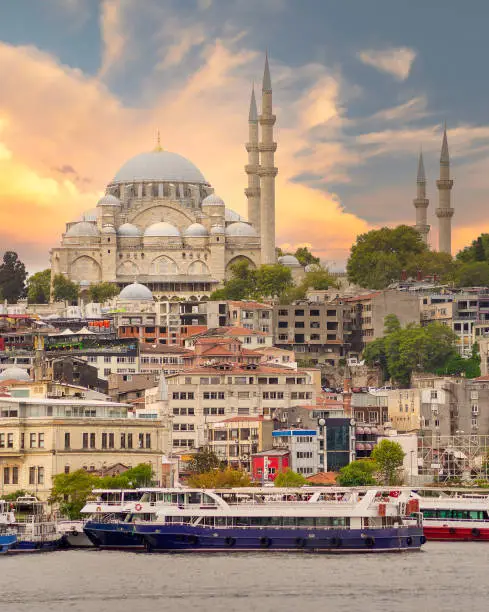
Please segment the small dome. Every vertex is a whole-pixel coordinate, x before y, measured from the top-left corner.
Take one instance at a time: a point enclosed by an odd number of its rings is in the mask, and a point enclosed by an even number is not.
[[[65,235],[67,237],[91,237],[98,236],[99,234],[97,227],[92,223],[84,221],[72,225]]]
[[[105,224],[102,229],[102,233],[107,234],[115,234],[116,232],[116,231],[113,225],[107,224]]]
[[[278,258],[278,263],[285,266],[300,266],[300,264],[296,257],[292,255],[285,255]]]
[[[184,231],[183,235],[187,237],[204,237],[208,236],[207,230],[202,224],[198,223],[194,223],[187,227]]]
[[[227,226],[226,230],[226,235],[231,236],[238,237],[256,237],[257,235],[256,230],[250,225],[246,223],[240,222],[235,222]]]
[[[149,288],[142,284],[136,282],[127,286],[122,289],[119,295],[119,300],[153,300],[153,295]]]
[[[144,237],[180,237],[180,233],[178,229],[173,225],[167,222],[159,222],[151,225],[146,228],[144,232]]]
[[[212,226],[210,231],[211,235],[218,234],[223,234],[225,233],[225,229],[224,226],[220,225],[216,225]]]
[[[93,208],[84,212],[77,221],[78,222],[85,221],[90,222],[97,222],[98,216],[98,212],[97,208]]]
[[[31,378],[26,370],[22,368],[16,367],[18,366],[14,366],[4,369],[0,374],[0,381],[13,380],[24,382],[31,381]]]
[[[202,206],[225,206],[224,200],[215,194],[212,194],[208,196],[202,201]]]
[[[120,200],[116,197],[110,194],[108,194],[104,196],[98,201],[97,206],[120,206],[121,204]]]
[[[242,221],[246,221],[246,219],[233,210],[226,207],[225,212],[225,221],[229,223],[237,222]]]
[[[141,232],[138,227],[130,223],[125,223],[119,226],[117,230],[117,234],[122,237],[141,237]]]

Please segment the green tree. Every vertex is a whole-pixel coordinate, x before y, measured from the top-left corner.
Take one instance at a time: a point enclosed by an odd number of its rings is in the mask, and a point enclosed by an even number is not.
[[[469,263],[485,261],[489,261],[489,234],[483,233],[468,246],[457,253],[456,260],[462,263]]]
[[[475,245],[474,246],[474,256],[476,261],[487,261],[484,245],[481,237],[479,236],[476,241]]]
[[[305,247],[300,247],[295,251],[294,255],[302,266],[305,266],[313,264],[320,264],[320,258],[313,255],[307,246],[303,246]]]
[[[377,464],[370,459],[360,459],[355,461],[354,461],[340,469],[340,473],[337,477],[337,483],[341,486],[366,486],[378,484],[377,483],[374,476],[378,468]]]
[[[53,295],[55,301],[66,301],[73,303],[77,301],[79,294],[79,286],[75,283],[71,281],[62,274],[58,274],[54,276],[53,283]]]
[[[465,358],[457,353],[453,355],[447,360],[443,366],[435,369],[435,373],[441,376],[445,375],[456,376],[462,375],[469,379],[475,378],[481,376],[479,347],[477,343],[474,343],[472,350],[472,354],[470,358]]]
[[[375,446],[371,456],[372,460],[377,464],[377,473],[382,483],[387,486],[402,484],[402,477],[401,470],[405,455],[404,451],[399,443],[385,439],[383,439],[380,443]]]
[[[464,263],[457,267],[454,273],[454,281],[456,286],[460,287],[489,286],[489,263],[486,261],[475,261],[473,262]]]
[[[126,489],[142,487],[147,487],[152,484],[154,475],[151,464],[138,464],[138,465],[119,474],[112,476],[97,477],[96,488],[117,489]]]
[[[223,467],[223,463],[215,453],[208,449],[204,449],[193,456],[191,461],[188,464],[188,470],[193,474],[200,474],[209,472],[215,469],[220,469]]]
[[[279,487],[300,487],[307,484],[307,479],[301,474],[295,472],[290,469],[288,469],[283,472],[280,472],[276,477],[274,481],[274,486]]]
[[[378,367],[382,372],[382,376],[385,381],[389,376],[389,372],[387,364],[387,356],[385,338],[381,337],[374,340],[368,343],[363,351],[362,357],[369,366],[374,367]]]
[[[243,259],[238,261],[230,266],[231,276],[228,280],[226,280],[223,287],[213,292],[210,297],[211,300],[237,300],[250,299],[256,292],[257,281],[256,278],[256,271],[250,265],[248,260]]]
[[[50,296],[51,269],[47,269],[36,273],[29,277],[27,283],[27,296],[29,304],[49,304]]]
[[[414,276],[419,270],[422,274],[422,276],[435,275],[443,282],[449,282],[453,280],[454,275],[456,268],[455,262],[451,254],[442,252],[427,250],[416,256],[413,260],[412,264],[408,268],[409,273]]]
[[[27,276],[25,265],[19,259],[17,253],[10,251],[6,251],[3,256],[3,261],[0,267],[0,290],[2,295],[2,299],[6,300],[10,303],[16,303],[19,299],[25,295],[25,283]]]
[[[108,300],[118,295],[120,291],[118,286],[114,283],[106,282],[101,282],[90,286],[89,291],[89,297],[92,302],[103,303]]]
[[[189,486],[197,488],[225,488],[246,487],[250,486],[251,483],[249,475],[245,472],[241,470],[235,470],[228,468],[222,470],[216,469],[206,472],[193,474],[189,477],[188,482]]]
[[[352,246],[347,268],[348,277],[350,281],[363,287],[374,289],[383,289],[393,282],[399,280],[402,271],[405,270],[409,273],[416,273],[416,257],[428,251],[419,234],[414,228],[402,225],[392,229],[384,227],[378,230],[372,230],[357,237],[356,243]]]
[[[256,272],[256,293],[257,297],[278,297],[281,295],[293,286],[292,275],[290,269],[285,266],[279,264],[261,265]]]
[[[83,470],[81,469],[68,474],[61,473],[53,477],[53,487],[51,493],[50,502],[59,504],[60,510],[63,515],[73,520],[81,517],[80,512],[92,490],[96,486],[97,478]]]

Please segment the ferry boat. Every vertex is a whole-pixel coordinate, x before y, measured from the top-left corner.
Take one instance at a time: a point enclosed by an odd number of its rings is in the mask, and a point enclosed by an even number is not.
[[[15,521],[14,513],[9,510],[9,506],[7,502],[3,500],[0,500],[0,554],[5,554],[17,543],[17,536],[15,531],[12,526]]]
[[[74,520],[62,520],[58,522],[58,526],[59,530],[62,535],[65,546],[71,547],[84,548],[93,547],[94,543],[88,538],[84,531],[84,526],[89,518],[95,521],[104,522],[117,520],[122,521],[131,507],[139,502],[144,493],[145,489],[133,489],[129,490],[119,489],[94,489],[88,499],[81,511],[82,519],[78,521]]]
[[[55,550],[61,545],[61,537],[58,532],[56,522],[46,517],[44,510],[44,504],[34,497],[28,496],[19,498],[14,502],[0,501],[5,519],[1,523],[2,535],[10,536],[9,541],[15,536],[15,541],[11,542],[5,553],[36,552]]]
[[[344,553],[349,552],[395,552],[419,550],[425,541],[421,514],[417,513],[418,502],[410,497],[409,489],[387,490],[376,488],[306,488],[297,489],[279,488],[248,488],[213,490],[189,489],[157,489],[146,492],[135,506],[129,510],[124,521],[86,522],[85,532],[92,542],[102,548],[123,548],[153,552],[182,552],[287,551]],[[412,516],[408,524],[404,520],[405,515]]]
[[[428,488],[412,492],[412,498],[418,500],[420,510],[423,515],[424,534],[427,540],[448,541],[489,541],[489,494],[483,494],[478,490],[458,490]]]

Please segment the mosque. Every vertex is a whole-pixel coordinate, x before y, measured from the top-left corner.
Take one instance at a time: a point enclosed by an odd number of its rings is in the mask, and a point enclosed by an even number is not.
[[[201,172],[192,162],[180,155],[162,149],[159,140],[155,149],[135,156],[124,163],[107,186],[105,195],[98,201],[96,209],[85,213],[79,221],[67,223],[60,246],[51,250],[52,277],[60,273],[79,284],[82,290],[91,284],[104,281],[117,283],[121,288],[136,282],[145,285],[159,299],[183,298],[203,300],[229,276],[231,264],[244,259],[253,267],[276,262],[275,237],[275,180],[277,169],[274,164],[275,143],[273,133],[276,118],[273,113],[270,71],[266,57],[262,89],[262,108],[259,116],[253,89],[249,112],[249,141],[246,145],[248,163],[245,167],[248,183],[245,193],[248,205],[247,220],[225,205]],[[294,276],[302,268],[294,257],[286,256],[279,262],[292,268]]]

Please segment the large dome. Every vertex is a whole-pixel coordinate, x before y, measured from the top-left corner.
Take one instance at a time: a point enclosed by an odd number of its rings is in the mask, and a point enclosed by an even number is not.
[[[250,225],[246,223],[240,222],[232,223],[226,227],[226,235],[233,237],[256,237],[257,235],[256,230]]]
[[[114,183],[123,183],[137,181],[155,181],[183,183],[207,183],[205,178],[197,167],[187,159],[175,153],[162,150],[142,153],[128,160],[119,170],[116,174],[113,180]]]
[[[151,291],[149,288],[142,284],[136,282],[126,286],[122,289],[119,295],[119,300],[139,300],[143,301],[148,300],[153,300],[153,296]]]
[[[98,236],[99,232],[95,224],[84,221],[72,225],[66,233],[66,237],[87,237]]]
[[[18,366],[14,366],[4,369],[0,374],[0,381],[14,380],[24,382],[31,381],[31,378],[26,370],[22,368],[16,367]]]
[[[167,222],[159,222],[151,225],[146,228],[144,232],[144,237],[180,237],[180,233],[178,229],[173,225]]]

